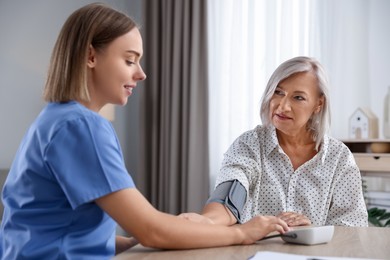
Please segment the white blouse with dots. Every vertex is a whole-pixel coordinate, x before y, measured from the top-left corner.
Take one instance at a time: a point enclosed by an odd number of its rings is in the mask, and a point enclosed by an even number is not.
[[[367,211],[362,192],[362,185],[360,172],[349,149],[342,142],[326,135],[319,151],[313,158],[294,170],[290,160],[279,145],[274,127],[258,126],[254,129],[246,132],[236,139],[225,154],[221,169],[216,181],[216,186],[223,182],[236,179],[245,187],[248,197],[241,216],[241,221],[245,222],[257,215],[276,215],[282,212],[298,212],[307,216],[314,225],[367,226]]]

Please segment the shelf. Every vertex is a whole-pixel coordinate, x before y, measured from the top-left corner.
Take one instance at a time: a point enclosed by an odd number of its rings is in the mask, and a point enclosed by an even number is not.
[[[358,166],[361,171],[383,172],[389,172],[390,174],[390,154],[385,154],[363,153],[354,153],[354,157],[356,162]]]
[[[385,147],[387,146],[387,151],[389,155],[390,153],[390,139],[351,139],[349,140],[342,140],[343,143],[350,149],[352,153],[372,153],[373,148],[374,150],[373,145],[378,145],[378,144]]]
[[[385,152],[377,153],[371,152],[375,148],[372,144],[383,144],[385,147],[390,145],[390,139],[351,139],[347,140],[342,140],[345,145],[350,149],[354,156],[356,162],[361,172],[380,172],[390,174],[390,152],[386,152],[386,148],[385,150],[380,149]],[[387,151],[390,151],[388,148]]]
[[[345,139],[341,140],[342,142],[347,143],[374,143],[381,142],[390,143],[390,139]]]

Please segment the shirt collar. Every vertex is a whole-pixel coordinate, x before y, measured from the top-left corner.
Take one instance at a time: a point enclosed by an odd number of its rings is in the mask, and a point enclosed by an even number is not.
[[[266,131],[268,132],[266,136],[270,136],[271,137],[271,141],[269,142],[265,142],[266,145],[265,150],[267,156],[275,149],[279,149],[279,144],[276,133],[276,130],[274,126],[271,125],[267,127]],[[325,158],[328,150],[329,142],[329,136],[325,135],[321,144],[320,145],[319,150],[317,156],[321,156],[321,162],[323,163],[325,162]]]
[[[328,150],[329,146],[329,137],[328,135],[324,135],[324,137],[322,143],[321,143],[319,148],[318,155],[321,156],[321,161],[324,165],[325,159],[325,158],[329,149]]]
[[[269,155],[274,149],[278,149],[279,147],[278,138],[277,140],[276,130],[274,126],[273,125],[269,125],[266,129],[267,133],[266,136],[270,136],[271,138],[270,142],[265,142],[266,145],[265,150],[267,156],[269,156]]]

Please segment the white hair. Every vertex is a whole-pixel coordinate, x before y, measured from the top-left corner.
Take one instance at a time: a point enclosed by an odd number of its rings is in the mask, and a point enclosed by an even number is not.
[[[329,104],[328,81],[327,76],[321,64],[316,59],[309,57],[300,56],[288,60],[282,63],[274,72],[270,78],[262,97],[260,112],[261,119],[264,125],[268,125],[272,124],[270,116],[270,101],[276,89],[280,82],[296,73],[307,72],[313,72],[317,79],[318,83],[317,85],[321,96],[325,99],[322,108],[319,113],[312,115],[308,122],[307,127],[313,134],[313,139],[316,143],[316,149],[317,151],[325,135],[328,131],[330,127],[330,109]]]

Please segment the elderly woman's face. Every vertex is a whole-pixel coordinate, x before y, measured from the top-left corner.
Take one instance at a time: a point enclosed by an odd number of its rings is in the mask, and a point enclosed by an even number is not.
[[[315,74],[308,72],[303,72],[295,74],[280,82],[273,95],[270,102],[270,113],[271,121],[276,128],[286,134],[291,135],[296,135],[302,132],[306,132],[306,124],[312,115],[321,111],[324,100],[320,95]]]

